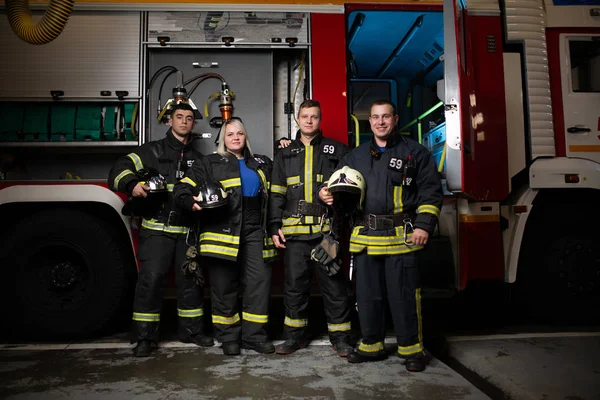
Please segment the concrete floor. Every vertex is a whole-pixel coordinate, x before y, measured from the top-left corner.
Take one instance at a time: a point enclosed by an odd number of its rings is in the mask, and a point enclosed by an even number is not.
[[[531,333],[477,336],[457,336],[448,338],[449,355],[467,370],[478,375],[499,390],[506,399],[541,400],[561,399],[578,400],[600,400],[600,332],[561,332],[559,333]]]
[[[219,347],[204,349],[175,342],[167,343],[149,358],[131,358],[131,347],[124,343],[98,343],[44,347],[0,345],[0,399],[123,399],[140,398],[152,400],[165,399],[346,399],[488,399],[485,395],[457,373],[436,359],[432,359],[425,373],[408,373],[397,356],[381,362],[354,365],[337,356],[325,342],[314,344],[289,356],[261,355],[253,351],[242,350],[242,355],[237,357],[225,357]]]

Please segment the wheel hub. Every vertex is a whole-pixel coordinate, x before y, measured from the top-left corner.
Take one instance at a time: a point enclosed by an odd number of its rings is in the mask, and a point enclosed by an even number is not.
[[[555,276],[558,276],[558,284],[566,288],[567,292],[572,295],[584,295],[597,293],[600,289],[600,247],[592,241],[578,238],[569,237],[567,238],[562,238],[553,245],[553,251],[549,253],[553,260],[554,269]]]
[[[52,266],[50,272],[52,285],[56,288],[63,289],[71,287],[76,281],[76,272],[74,267],[71,262],[61,262]]]

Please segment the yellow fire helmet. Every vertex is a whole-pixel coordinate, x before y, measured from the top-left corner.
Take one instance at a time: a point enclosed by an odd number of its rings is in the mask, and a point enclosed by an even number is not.
[[[334,201],[333,208],[349,213],[362,209],[365,193],[365,180],[360,172],[345,165],[344,167],[333,172],[328,182],[328,190],[334,195]]]

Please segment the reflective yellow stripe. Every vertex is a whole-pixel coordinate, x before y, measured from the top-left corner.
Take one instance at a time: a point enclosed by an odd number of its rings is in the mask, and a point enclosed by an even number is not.
[[[243,312],[242,315],[243,320],[250,321],[248,322],[260,323],[264,324],[268,323],[268,315],[262,315]]]
[[[142,219],[142,227],[152,230],[159,231],[168,232],[166,233],[186,234],[189,228],[180,226],[166,226],[162,223],[158,222],[153,219],[152,220]]]
[[[344,323],[338,324],[332,324],[328,323],[328,330],[329,332],[333,332],[350,331],[351,329],[351,322],[349,321]]]
[[[204,315],[204,313],[202,308],[196,309],[183,310],[178,308],[178,316],[180,317],[189,318],[200,317]]]
[[[366,344],[361,341],[358,347],[358,350],[367,353],[373,353],[377,352],[384,351],[384,346],[383,342],[377,342],[373,344]]]
[[[267,189],[268,191],[270,184],[269,181],[268,183],[266,177],[263,171],[259,169],[256,171],[258,174],[262,183],[263,188]]]
[[[287,326],[300,328],[301,327],[305,327],[309,324],[307,319],[293,319],[286,316],[284,320],[284,325],[288,325]]]
[[[174,186],[174,184],[167,184],[167,191],[169,192],[173,192]]]
[[[148,322],[159,322],[160,320],[160,314],[156,313],[140,313],[134,312],[133,314],[133,318],[131,318],[135,321]]]
[[[286,178],[286,182],[287,186],[298,184],[300,183],[300,176],[291,176],[293,177],[288,177]]]
[[[408,246],[404,245],[382,246],[370,246],[351,243],[349,249],[351,253],[359,253],[367,249],[367,254],[372,255],[395,255],[408,253],[421,250],[425,247],[422,245],[416,246],[418,245]]]
[[[239,314],[235,314],[235,315],[231,317],[227,317],[213,314],[212,317],[212,322],[215,324],[228,325],[232,325],[240,321],[240,319]]]
[[[419,343],[411,346],[398,346],[398,354],[402,356],[406,356],[416,354],[424,351],[423,343]]]
[[[393,213],[395,214],[399,213],[403,211],[403,204],[402,200],[403,188],[402,186],[394,186],[394,190],[393,199],[394,209]]]
[[[277,256],[277,254],[278,254],[276,249],[269,249],[267,250],[263,250],[263,259],[267,259],[272,258]]]
[[[316,180],[318,183],[322,183],[323,181],[323,175],[321,174],[316,174]]]
[[[222,255],[229,256],[235,258],[236,258],[238,253],[238,249],[222,246],[201,244],[200,247],[200,252],[203,253],[209,253]]]
[[[313,164],[313,160],[314,146],[306,146],[305,156],[304,181],[304,197],[307,202],[312,202],[313,189],[313,185],[312,178],[313,170],[312,166]]]
[[[216,241],[229,244],[239,245],[240,240],[239,236],[230,235],[213,233],[214,232],[203,232],[199,237],[199,241]]]
[[[188,177],[184,177],[180,182],[186,183],[194,187],[198,186],[197,185],[193,180]]]
[[[440,209],[433,205],[425,204],[420,206],[419,206],[416,211],[418,213],[429,213],[434,215],[439,218],[440,213]]]
[[[324,233],[330,230],[328,225],[324,225],[322,231],[320,225],[297,225],[295,226],[282,226],[282,231],[284,235],[303,234],[311,234],[323,232]]]
[[[126,176],[131,174],[132,175],[134,174],[131,170],[127,169],[123,171],[114,179],[113,186],[114,190],[118,190],[118,186],[121,179]]]
[[[415,293],[416,301],[418,324],[418,336],[419,344],[423,342],[422,326],[421,305],[421,289],[417,288]]]
[[[241,182],[240,178],[230,178],[232,179],[228,179],[220,181],[220,182],[223,186],[225,190],[226,189],[233,187],[241,186]]]
[[[287,191],[287,188],[282,186],[273,184],[270,189],[272,193],[276,193],[280,194],[285,195]]]
[[[361,229],[365,227],[362,226],[357,226],[352,230],[350,241],[358,244],[371,245],[387,245],[400,244],[404,242],[403,233],[403,227],[398,227],[394,228],[395,235],[391,236],[391,235],[384,236],[366,235],[360,233]],[[409,233],[406,238],[411,238],[413,233]]]
[[[127,155],[133,162],[137,172],[142,169],[143,169],[143,164],[140,157],[135,153],[131,153]]]

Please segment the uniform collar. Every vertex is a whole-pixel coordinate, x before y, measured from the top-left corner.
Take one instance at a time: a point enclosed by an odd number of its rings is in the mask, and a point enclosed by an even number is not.
[[[310,146],[311,145],[319,145],[321,142],[323,138],[323,134],[321,130],[319,129],[317,133],[313,139],[312,138]],[[295,140],[302,146],[304,146],[303,142],[301,141],[301,137],[300,130],[298,130],[296,134],[296,138]]]
[[[166,139],[168,146],[177,151],[181,151],[186,149],[190,146],[191,140],[189,140],[187,144],[185,144],[178,140],[173,133],[171,128],[170,127],[166,134]]]

